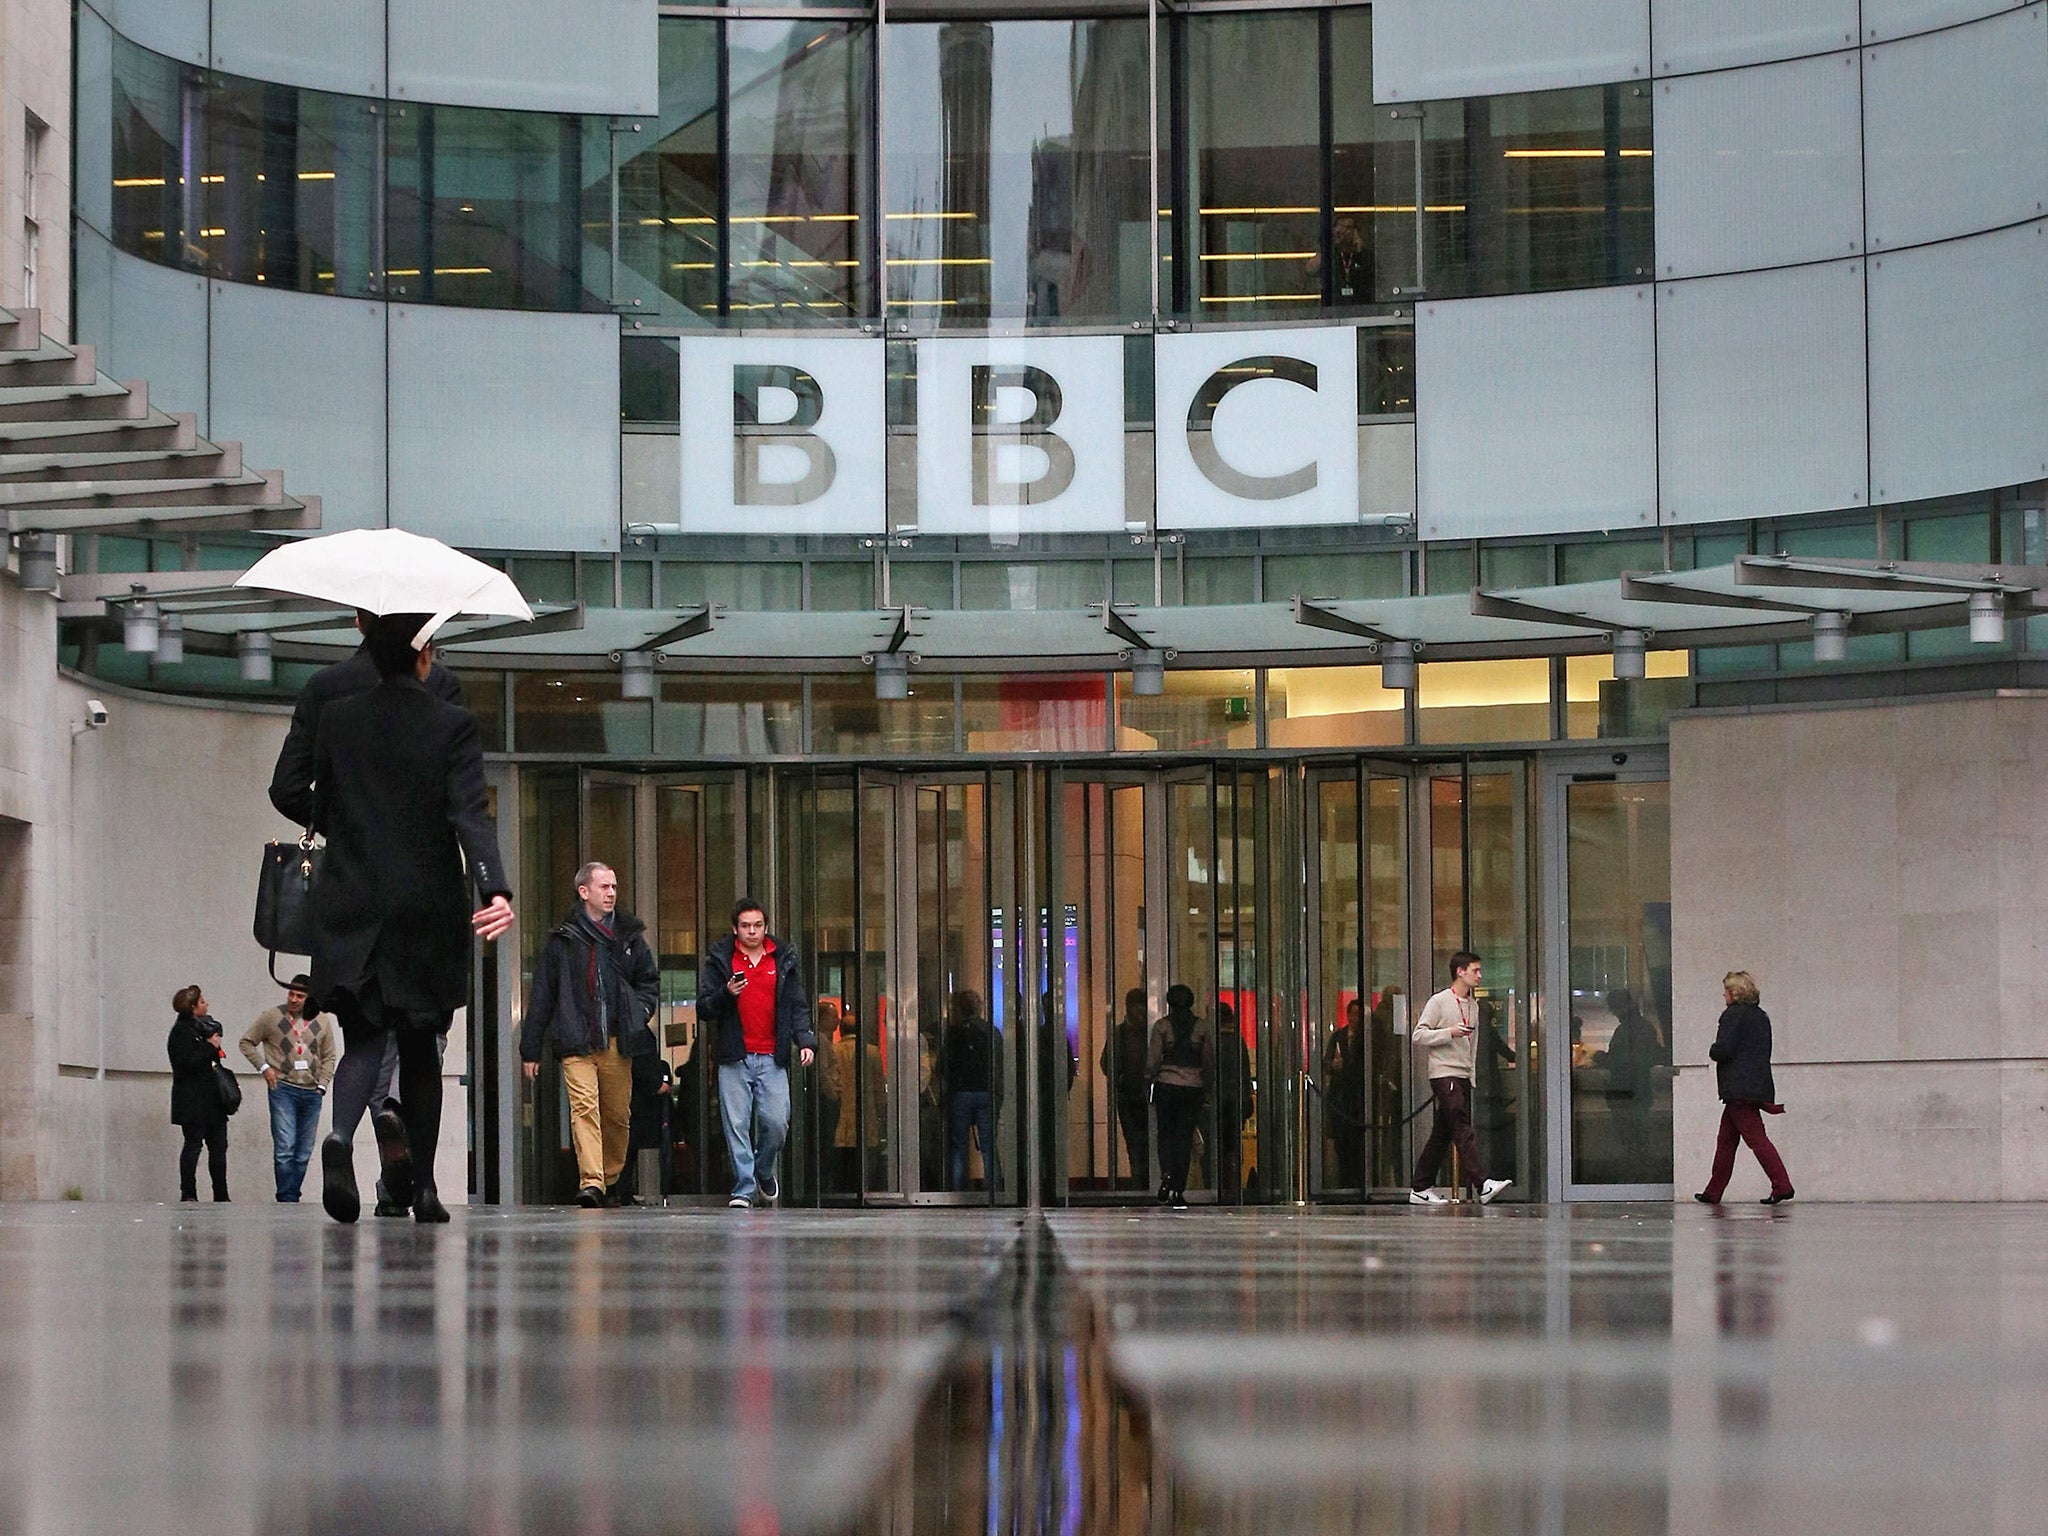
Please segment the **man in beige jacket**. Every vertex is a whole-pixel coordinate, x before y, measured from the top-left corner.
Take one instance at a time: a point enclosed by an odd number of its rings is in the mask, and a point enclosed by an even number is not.
[[[309,978],[301,973],[288,984],[284,1005],[264,1010],[240,1040],[240,1051],[262,1074],[269,1092],[277,1202],[298,1203],[306,1170],[316,1142],[322,1103],[335,1071],[338,1055],[333,1026],[317,1013],[308,1014]]]
[[[1485,1177],[1471,1116],[1475,1071],[1478,1006],[1475,993],[1483,971],[1478,955],[1462,950],[1450,958],[1451,986],[1433,995],[1424,1006],[1412,1032],[1413,1044],[1427,1049],[1427,1071],[1434,1100],[1434,1125],[1415,1167],[1410,1197],[1412,1205],[1440,1205],[1447,1202],[1433,1188],[1445,1150],[1456,1145],[1460,1176],[1484,1203],[1493,1201],[1512,1181]]]

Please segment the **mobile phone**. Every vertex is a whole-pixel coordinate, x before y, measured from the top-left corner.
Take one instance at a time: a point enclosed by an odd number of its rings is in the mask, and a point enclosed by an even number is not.
[[[750,978],[746,972],[735,972],[734,977],[738,983],[739,989],[744,990],[749,983]]]

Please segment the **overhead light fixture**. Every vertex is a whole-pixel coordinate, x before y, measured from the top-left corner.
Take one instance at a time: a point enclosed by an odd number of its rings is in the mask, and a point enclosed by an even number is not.
[[[909,655],[901,651],[876,652],[873,657],[875,694],[878,701],[896,701],[908,699],[910,691],[908,677]]]
[[[125,608],[123,616],[123,647],[129,653],[153,657],[158,652],[160,640],[160,607],[153,599],[141,598],[130,602]]]
[[[1969,638],[1971,643],[1981,645],[2003,644],[2006,639],[2005,598],[2001,592],[1975,592],[1969,599]]]
[[[628,700],[649,700],[655,696],[655,657],[650,651],[630,651],[619,654],[618,658],[621,670],[621,698]]]
[[[1819,663],[1838,663],[1846,660],[1850,615],[1841,611],[1820,611],[1812,616],[1814,660]]]
[[[1133,695],[1147,697],[1163,695],[1166,652],[1153,648],[1140,648],[1129,651]]]
[[[45,533],[22,534],[18,540],[19,581],[24,591],[53,592],[58,588],[56,536]]]
[[[238,661],[241,681],[256,684],[270,684],[274,677],[273,643],[270,634],[260,630],[239,632],[235,638],[235,651]]]
[[[1418,681],[1417,654],[1418,647],[1414,641],[1398,640],[1381,643],[1378,647],[1381,685],[1384,689],[1407,691],[1415,689]]]
[[[179,613],[162,614],[159,624],[159,637],[154,660],[160,665],[173,665],[181,663],[184,658],[183,620]]]
[[[1639,681],[1647,676],[1647,633],[1639,629],[1623,629],[1615,632],[1612,638],[1613,672],[1616,681]]]

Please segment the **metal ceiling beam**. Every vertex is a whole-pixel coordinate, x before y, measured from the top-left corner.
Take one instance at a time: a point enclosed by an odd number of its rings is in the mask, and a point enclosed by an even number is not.
[[[1591,630],[1610,633],[1619,628],[1648,628],[1640,624],[1629,625],[1529,602],[1524,599],[1503,597],[1474,589],[1470,609],[1476,616]]]
[[[1811,616],[1815,612],[1824,611],[1827,605],[1687,586],[1667,573],[1624,573],[1620,579],[1623,597],[1631,601],[1704,606]]]
[[[1843,590],[1952,596],[1961,599],[1979,591],[2030,597],[2034,606],[2041,606],[2041,593],[2048,588],[2048,568],[2020,565],[1926,562],[1899,562],[1856,559],[1810,560],[1784,556],[1748,556],[1736,561],[1735,577],[1737,584],[1770,587],[1838,588]]]
[[[533,620],[516,620],[436,637],[436,645],[453,646],[583,630],[586,622],[586,604],[579,600],[559,610],[537,614]]]
[[[1300,625],[1372,641],[1375,645],[1407,643],[1402,639],[1372,625],[1322,606],[1310,599],[1297,596],[1293,602],[1294,622]]]

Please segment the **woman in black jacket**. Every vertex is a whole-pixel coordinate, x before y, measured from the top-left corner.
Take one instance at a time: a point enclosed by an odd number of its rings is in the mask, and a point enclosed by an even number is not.
[[[195,983],[177,990],[172,999],[177,1016],[167,1039],[167,1052],[172,1071],[171,1121],[182,1128],[184,1139],[179,1164],[181,1201],[197,1201],[197,1163],[202,1146],[206,1148],[214,1202],[223,1204],[229,1200],[227,1181],[227,1120],[214,1067],[223,1059],[220,1025],[210,1017],[208,1003]]]
[[[1693,1197],[1704,1204],[1718,1204],[1732,1174],[1738,1139],[1749,1146],[1769,1178],[1772,1192],[1760,1202],[1771,1206],[1794,1198],[1794,1190],[1782,1161],[1766,1133],[1761,1119],[1762,1113],[1781,1113],[1771,1070],[1771,1025],[1761,1006],[1758,986],[1748,972],[1734,971],[1724,977],[1724,1008],[1709,1056],[1716,1063],[1719,1094],[1724,1107],[1710,1180],[1706,1189]]]

